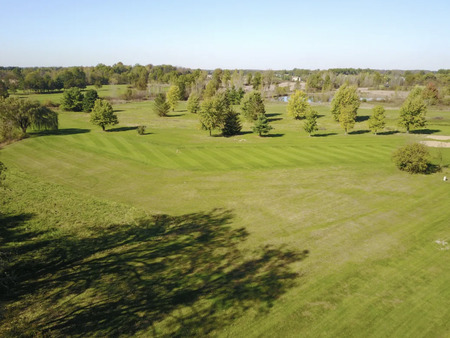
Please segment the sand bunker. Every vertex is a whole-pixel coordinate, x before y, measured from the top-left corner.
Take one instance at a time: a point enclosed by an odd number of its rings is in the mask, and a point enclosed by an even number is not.
[[[446,143],[448,142],[431,141],[423,141],[419,142],[427,146],[432,147],[446,148],[450,148],[450,142]]]
[[[438,135],[430,135],[426,137],[432,139],[437,140],[450,140],[450,136]]]

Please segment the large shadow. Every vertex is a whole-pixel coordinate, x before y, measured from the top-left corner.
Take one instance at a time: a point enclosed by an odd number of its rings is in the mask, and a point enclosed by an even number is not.
[[[338,135],[337,133],[331,132],[330,133],[326,133],[314,134],[311,136],[316,137],[324,137]]]
[[[392,135],[400,133],[398,130],[394,130],[390,131],[378,132],[377,135]]]
[[[138,127],[136,126],[129,126],[125,127],[122,127],[112,128],[105,130],[108,132],[120,132],[133,130],[137,130]]]
[[[271,133],[273,134],[268,134],[261,136],[264,137],[271,138],[275,138],[284,136],[284,134],[282,133]]]
[[[362,115],[364,116],[356,116],[356,117],[355,121],[358,122],[363,122],[369,120],[370,116]]]
[[[45,130],[29,132],[28,134],[32,137],[46,136],[51,135],[70,135],[88,133],[92,130],[88,129],[76,128],[63,128],[65,129],[51,130]]]
[[[1,220],[7,235],[1,245],[2,252],[13,241],[16,258],[7,265],[4,273],[16,276],[12,285],[3,293],[2,300],[15,301],[29,299],[39,302],[41,314],[33,321],[23,322],[24,330],[44,335],[69,336],[109,336],[132,335],[141,331],[151,332],[150,335],[172,336],[205,336],[229,324],[249,308],[269,311],[274,301],[295,284],[298,276],[290,267],[290,263],[306,259],[308,250],[296,252],[280,248],[265,246],[250,252],[242,252],[242,244],[249,235],[244,228],[232,228],[231,223],[233,216],[232,211],[215,209],[209,212],[188,214],[179,216],[160,215],[140,220],[134,225],[115,225],[94,229],[90,237],[76,237],[72,235],[37,234],[28,230],[23,224],[31,215],[5,216]],[[22,312],[28,306],[26,301],[22,306]]]
[[[420,130],[415,130],[409,132],[412,134],[433,134],[441,131],[442,130],[434,129],[418,129]]]
[[[357,131],[352,131],[347,134],[351,135],[358,135],[363,134],[370,133],[370,130],[355,130]]]

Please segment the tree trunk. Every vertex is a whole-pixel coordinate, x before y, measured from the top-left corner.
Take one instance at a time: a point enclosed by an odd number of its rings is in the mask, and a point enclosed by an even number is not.
[[[105,126],[103,125],[101,125],[103,131],[105,131]]]

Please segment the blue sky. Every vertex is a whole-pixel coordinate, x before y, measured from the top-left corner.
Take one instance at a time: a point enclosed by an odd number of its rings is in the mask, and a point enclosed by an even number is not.
[[[450,0],[412,1],[284,1],[170,1],[120,1],[72,0],[10,1],[0,0],[0,66],[61,66],[111,64],[121,61],[126,64],[169,64],[194,68],[211,69],[215,68],[284,69],[300,68],[321,69],[336,67],[354,67],[384,69],[430,69],[450,68]]]

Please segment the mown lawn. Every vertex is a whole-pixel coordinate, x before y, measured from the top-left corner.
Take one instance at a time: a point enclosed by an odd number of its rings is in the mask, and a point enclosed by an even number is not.
[[[392,151],[405,143],[424,139],[427,134],[450,135],[450,111],[430,111],[426,133],[398,134],[396,124],[398,110],[388,109],[388,127],[384,136],[367,133],[367,118],[371,113],[369,105],[362,109],[353,134],[346,135],[331,118],[328,106],[318,106],[320,129],[315,137],[308,137],[301,127],[302,121],[292,121],[285,113],[285,104],[269,103],[266,110],[274,128],[270,137],[259,138],[250,132],[251,124],[244,123],[243,134],[230,138],[210,137],[198,127],[196,116],[186,112],[184,102],[167,118],[157,118],[152,111],[152,101],[127,103],[115,106],[120,123],[107,133],[91,126],[85,113],[61,112],[59,134],[37,133],[0,151],[0,159],[8,166],[7,189],[1,193],[1,233],[3,305],[0,334],[14,336],[45,332],[50,335],[107,336],[125,335],[158,336],[214,335],[221,336],[346,336],[406,336],[447,336],[450,331],[450,249],[437,241],[450,241],[450,183],[441,180],[450,170],[430,175],[410,175],[398,171],[391,162]],[[450,165],[450,153],[448,149],[432,149],[435,164]],[[141,124],[147,125],[147,135],[139,136],[134,128]]]

